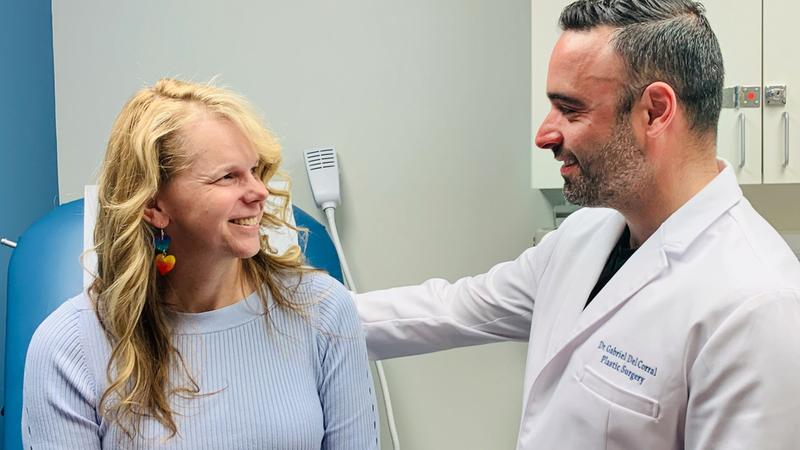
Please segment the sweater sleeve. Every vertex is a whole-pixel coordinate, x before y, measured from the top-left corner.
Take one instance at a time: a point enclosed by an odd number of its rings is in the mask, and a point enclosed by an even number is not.
[[[95,384],[87,369],[80,328],[80,311],[68,301],[50,315],[38,328],[33,336],[27,353],[24,377],[22,423],[23,444],[25,449],[71,449],[92,450],[101,448],[98,420],[95,407],[96,393]]]
[[[321,298],[319,303],[318,332],[317,339],[320,356],[322,376],[319,393],[323,411],[325,430],[321,450],[368,449],[379,449],[376,403],[364,336],[355,306],[349,294],[339,282],[327,277],[320,277],[322,288]]]

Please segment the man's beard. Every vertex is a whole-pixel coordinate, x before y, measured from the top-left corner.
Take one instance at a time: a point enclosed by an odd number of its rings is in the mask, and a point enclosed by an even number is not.
[[[566,200],[577,205],[593,207],[598,206],[622,209],[633,206],[643,194],[651,179],[651,172],[644,155],[644,151],[635,140],[629,117],[623,117],[617,121],[608,140],[598,149],[578,162],[579,171],[570,177],[564,176],[564,184],[563,193]]]

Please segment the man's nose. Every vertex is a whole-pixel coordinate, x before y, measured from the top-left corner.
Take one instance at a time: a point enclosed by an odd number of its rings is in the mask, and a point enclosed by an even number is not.
[[[535,137],[535,143],[537,147],[544,149],[551,149],[562,144],[563,142],[563,136],[559,130],[554,127],[551,116],[549,113],[540,126]]]

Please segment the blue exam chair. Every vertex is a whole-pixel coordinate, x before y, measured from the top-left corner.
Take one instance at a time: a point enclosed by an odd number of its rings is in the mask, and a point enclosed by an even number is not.
[[[83,247],[83,200],[76,200],[58,207],[32,225],[20,238],[9,263],[5,366],[4,432],[2,448],[9,450],[22,448],[21,433],[21,416],[24,362],[30,339],[38,325],[63,302],[79,293],[82,288],[83,275],[79,260]],[[305,243],[301,241],[307,261],[314,266],[323,269],[342,282],[342,274],[335,248],[325,228],[312,217],[298,208],[293,207],[296,224],[309,230]]]

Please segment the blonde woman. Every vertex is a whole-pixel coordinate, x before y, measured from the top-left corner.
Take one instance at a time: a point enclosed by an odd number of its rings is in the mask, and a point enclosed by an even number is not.
[[[99,183],[99,210],[95,232],[98,273],[90,290],[66,302],[40,325],[32,340],[26,360],[22,433],[26,449],[158,448],[163,449],[377,449],[375,403],[365,347],[357,315],[346,290],[329,276],[305,267],[297,247],[277,257],[259,228],[284,224],[280,214],[264,213],[264,204],[269,194],[286,198],[286,192],[267,192],[266,184],[279,167],[279,146],[243,99],[221,88],[166,79],[137,93],[124,107],[113,127]]]

